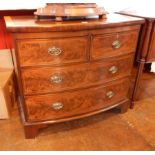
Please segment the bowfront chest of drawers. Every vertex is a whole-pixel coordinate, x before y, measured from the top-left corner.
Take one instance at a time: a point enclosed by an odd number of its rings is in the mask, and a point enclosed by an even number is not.
[[[5,17],[6,25],[9,31],[13,34],[15,45],[15,51],[13,51],[13,57],[19,90],[19,106],[25,132],[26,139],[35,137],[39,129],[49,124],[77,119],[96,114],[115,107],[120,107],[122,113],[127,110],[130,101],[128,93],[130,84],[129,79],[135,55],[140,28],[144,20],[141,19],[114,14],[109,14],[106,19],[96,19],[79,21],[62,21],[64,22],[44,21],[36,22],[33,17]]]

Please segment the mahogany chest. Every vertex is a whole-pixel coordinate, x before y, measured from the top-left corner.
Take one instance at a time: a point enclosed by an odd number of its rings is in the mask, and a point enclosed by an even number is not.
[[[141,32],[139,41],[139,45],[137,51],[137,60],[139,64],[136,80],[132,97],[132,101],[133,100],[131,105],[132,109],[134,106],[134,102],[137,98],[137,92],[140,85],[140,81],[144,67],[145,64],[148,63],[155,61],[155,16],[154,7],[151,6],[143,8],[143,6],[141,7],[137,7],[125,9],[117,13],[129,16],[138,17],[145,20],[145,25],[144,23],[141,29]]]
[[[130,78],[130,74],[134,60],[140,28],[144,21],[142,19],[115,14],[109,14],[106,19],[89,19],[73,21],[67,21],[57,22],[37,21],[37,23],[33,17],[5,17],[6,25],[9,32],[11,32],[14,38],[15,46],[15,51],[13,51],[13,57],[15,69],[19,90],[19,106],[26,138],[32,138],[36,136],[39,129],[49,124],[77,119],[99,113],[115,107],[120,107],[122,113],[126,111],[130,102],[129,94]]]

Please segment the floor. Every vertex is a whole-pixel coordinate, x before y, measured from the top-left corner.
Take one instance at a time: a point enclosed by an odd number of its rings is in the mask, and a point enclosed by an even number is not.
[[[138,94],[139,101],[137,101],[134,109],[129,109],[127,113],[121,115],[116,108],[107,112],[83,119],[69,122],[52,125],[47,128],[43,129],[35,139],[24,139],[23,129],[19,118],[17,109],[13,110],[12,116],[10,120],[0,120],[0,150],[155,150],[155,86],[155,74],[151,73],[144,73],[142,79],[140,88]]]

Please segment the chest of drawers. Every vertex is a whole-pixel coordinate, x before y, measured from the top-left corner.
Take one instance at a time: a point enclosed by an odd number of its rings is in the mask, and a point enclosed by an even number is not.
[[[145,20],[145,24],[143,26],[141,30],[141,35],[139,40],[138,53],[137,60],[139,64],[138,70],[136,78],[136,80],[132,97],[132,101],[131,108],[135,107],[134,106],[134,101],[137,100],[137,92],[140,85],[140,82],[142,75],[144,67],[144,66],[146,63],[150,63],[155,61],[155,17],[154,8],[152,7],[143,8],[143,6],[139,7],[139,5],[137,9],[137,7],[133,8],[132,7],[119,12],[117,13],[129,16],[137,17],[142,18]],[[146,11],[141,11],[144,10]]]
[[[130,84],[129,79],[134,59],[140,27],[144,20],[131,17],[126,17],[121,15],[109,14],[107,19],[76,21],[52,22],[37,22],[31,17],[5,17],[6,24],[8,29],[13,35],[15,43],[15,50],[13,53],[14,64],[19,88],[19,106],[24,127],[26,139],[35,137],[39,129],[49,124],[77,119],[99,113],[115,107],[119,106],[122,112],[126,111],[130,102],[129,94],[129,88]]]

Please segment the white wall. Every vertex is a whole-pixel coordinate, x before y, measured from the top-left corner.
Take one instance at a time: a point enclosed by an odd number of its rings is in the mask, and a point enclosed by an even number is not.
[[[9,49],[2,49],[4,50],[0,50],[0,68],[13,68],[12,57],[11,58],[11,53]]]

